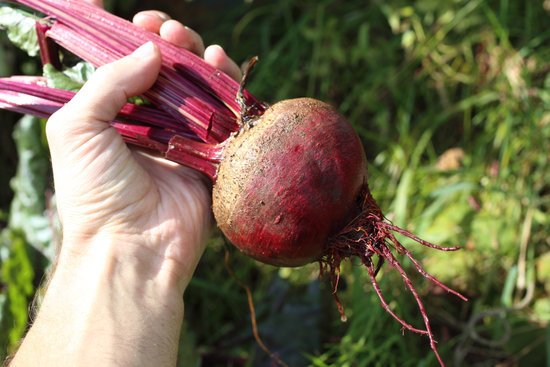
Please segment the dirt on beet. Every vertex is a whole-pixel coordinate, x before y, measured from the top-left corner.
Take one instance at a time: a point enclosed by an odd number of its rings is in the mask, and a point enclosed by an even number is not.
[[[299,266],[320,259],[330,237],[339,232],[356,213],[355,201],[366,179],[366,160],[361,143],[351,126],[328,104],[308,98],[302,98],[277,103],[267,110],[256,125],[249,129],[245,129],[231,139],[226,147],[213,192],[213,208],[218,226],[233,244],[246,254],[266,263],[281,266]]]

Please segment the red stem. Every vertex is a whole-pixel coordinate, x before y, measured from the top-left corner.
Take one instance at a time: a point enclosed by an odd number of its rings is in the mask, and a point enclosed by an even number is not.
[[[19,3],[24,4],[55,18],[54,24],[47,34],[72,52],[96,65],[102,65],[128,54],[146,41],[153,41],[158,45],[163,56],[163,65],[160,79],[146,96],[156,105],[165,109],[177,119],[188,125],[204,141],[214,143],[224,141],[231,133],[240,129],[237,119],[240,115],[240,107],[236,99],[239,91],[239,83],[220,71],[214,68],[199,57],[184,49],[179,48],[163,40],[157,35],[146,31],[95,6],[76,0],[14,0]],[[244,94],[247,102],[259,114],[263,113],[263,106],[245,90]]]
[[[165,154],[165,158],[199,171],[207,175],[214,184],[217,178],[217,169],[220,162],[223,150],[223,145],[214,145],[190,140],[182,136],[173,135],[168,144],[168,148]]]
[[[182,49],[167,42],[163,41],[158,45],[160,45],[168,65],[179,71],[183,72],[185,76],[191,78],[197,84],[206,90],[211,92],[214,96],[225,104],[237,117],[242,108],[236,98],[239,93],[240,83],[234,80],[226,74],[216,69],[207,63],[201,58],[191,52]],[[160,39],[154,34],[149,32],[145,32],[140,28],[125,20],[108,13],[97,12],[97,8],[89,3],[84,3],[74,8],[74,12],[79,14],[87,19],[92,18],[96,22],[101,23],[107,34],[112,34],[113,30],[116,35],[126,39],[132,39],[138,42],[135,46],[138,46],[140,41],[145,36],[146,40],[155,42]],[[264,111],[263,105],[253,96],[248,91],[243,91],[243,96],[247,105],[256,107],[260,109],[259,113]],[[51,2],[59,2],[59,0],[48,0]]]
[[[240,84],[189,51],[170,44],[157,35],[146,31],[93,5],[77,0],[13,0],[47,14],[50,25],[37,24],[44,62],[51,61],[52,45],[47,42],[53,40],[73,53],[97,66],[112,62],[130,53],[147,41],[155,41],[163,56],[162,66],[157,82],[144,96],[158,108],[139,106],[128,104],[122,109],[113,124],[127,142],[158,151],[167,158],[203,172],[215,181],[217,168],[225,140],[240,127],[241,104],[243,100],[247,109],[258,115],[263,113],[265,107],[247,92],[242,90]],[[73,97],[74,93],[47,88],[40,79],[12,79],[0,80],[1,103],[5,108],[47,117]],[[206,143],[199,143],[198,138]]]
[[[133,145],[143,147],[161,154],[165,158],[189,167],[205,174],[214,182],[223,150],[223,144],[213,145],[197,141],[196,135],[187,132],[183,129],[176,130],[171,128],[165,128],[167,120],[156,120],[154,115],[162,112],[146,106],[139,106],[127,103],[116,118],[111,124],[121,135],[126,142]],[[45,81],[39,77],[14,77],[10,78],[0,78],[0,108],[47,119],[74,96],[73,92],[46,87],[39,84]]]
[[[16,92],[5,90],[0,90],[0,108],[24,114],[30,114],[42,118],[47,118],[61,107],[61,104],[51,101],[43,100],[36,97],[29,98],[29,96]]]
[[[37,40],[39,45],[41,61],[43,65],[50,64],[56,69],[60,70],[62,65],[59,56],[59,48],[54,41],[46,36],[46,33],[51,27],[38,21],[36,23],[36,28]]]
[[[5,90],[9,90],[64,104],[73,98],[75,94],[74,92],[60,89],[47,87],[45,78],[41,77],[23,76],[15,76],[7,78],[0,78],[0,89]],[[155,108],[144,105],[143,106],[127,103],[123,107],[119,113],[119,117],[129,122],[151,125],[155,127],[170,129],[180,135],[186,136],[192,139],[199,139],[193,134],[189,130],[173,121],[166,113]]]
[[[195,131],[204,142],[216,143],[225,140],[231,132],[238,129],[236,118],[220,103],[211,96],[173,70],[163,66],[156,83],[144,96],[155,105],[169,113],[173,119]],[[140,45],[119,50],[115,47],[98,41],[98,36],[89,33],[76,31],[60,23],[55,23],[48,32],[48,36],[65,48],[96,66],[100,66],[116,60],[131,52]],[[217,121],[212,129],[214,117]]]

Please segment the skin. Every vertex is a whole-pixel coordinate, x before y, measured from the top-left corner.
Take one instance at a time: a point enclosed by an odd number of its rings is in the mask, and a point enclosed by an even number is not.
[[[355,131],[335,109],[325,103],[309,98],[283,100],[270,107],[255,127],[234,137],[224,150],[224,158],[219,166],[217,184],[213,188],[213,210],[217,224],[231,243],[248,255],[262,262],[278,266],[301,266],[317,260],[331,247],[330,240],[344,228],[358,213],[357,201],[366,181],[366,160],[362,145]]]
[[[128,97],[142,93],[154,83],[160,68],[161,57],[154,44],[146,44],[131,55],[99,69],[72,101],[50,118],[47,127],[59,213],[63,226],[63,240],[56,267],[35,320],[10,365],[19,366],[175,366],[184,307],[182,297],[204,248],[211,222],[209,190],[203,177],[191,170],[129,148],[109,124]],[[240,75],[238,67],[218,46],[204,47],[201,36],[159,11],[145,11],[134,16],[135,23],[173,43],[205,57],[206,61],[238,79]],[[100,6],[102,1],[89,1]]]

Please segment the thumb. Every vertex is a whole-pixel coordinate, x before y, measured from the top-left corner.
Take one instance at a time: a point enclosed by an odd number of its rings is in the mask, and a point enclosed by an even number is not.
[[[50,118],[47,125],[47,134],[51,149],[63,148],[69,141],[78,146],[109,127],[109,123],[113,120],[128,98],[143,93],[153,85],[160,71],[161,59],[159,50],[151,41],[140,47],[131,54],[121,59],[98,68],[89,80],[75,96],[72,100]]]
[[[147,43],[126,57],[98,68],[89,80],[68,104],[51,116],[46,126],[46,131],[49,144],[59,213],[66,230],[68,212],[85,214],[91,218],[90,210],[100,213],[109,213],[107,209],[115,199],[123,207],[125,202],[120,198],[130,191],[120,190],[125,185],[140,190],[148,185],[129,185],[130,182],[146,183],[147,177],[132,157],[131,153],[120,136],[110,124],[129,97],[142,93],[152,86],[160,72],[161,60],[160,54],[154,43]],[[130,192],[129,197],[143,195],[143,190],[136,193]],[[81,223],[81,218],[74,222]]]

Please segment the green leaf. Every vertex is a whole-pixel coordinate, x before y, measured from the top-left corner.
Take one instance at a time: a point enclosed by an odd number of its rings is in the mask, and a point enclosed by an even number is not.
[[[535,314],[539,320],[542,320],[547,322],[550,321],[550,299],[545,298],[541,298],[536,300],[533,306],[533,310]]]
[[[84,62],[79,62],[74,66],[61,71],[57,70],[51,64],[46,64],[43,69],[44,76],[46,77],[48,86],[54,88],[74,91],[78,91],[82,86],[90,77],[95,70],[95,68],[90,63]]]
[[[39,49],[35,27],[36,22],[39,18],[29,13],[3,4],[0,8],[0,28],[7,30],[8,37],[13,44],[25,51],[32,57],[37,56]]]
[[[393,206],[395,214],[395,218],[394,222],[398,225],[404,226],[407,215],[407,209],[409,202],[409,198],[412,187],[413,173],[410,169],[406,169],[403,174],[400,182],[398,187],[397,194],[394,201]]]
[[[178,350],[178,355],[177,366],[196,367],[201,366],[201,360],[199,351],[197,349],[196,336],[194,332],[184,323],[181,330],[180,335],[180,347]]]
[[[48,258],[53,258],[54,250],[51,245],[52,233],[50,222],[46,214],[46,195],[49,188],[50,176],[50,165],[48,151],[43,139],[44,131],[39,119],[31,116],[25,116],[17,124],[13,134],[17,147],[19,159],[16,176],[11,180],[10,184],[14,192],[14,197],[11,204],[8,227],[22,232],[29,243]]]
[[[546,253],[538,257],[536,261],[537,275],[537,281],[545,288],[547,292],[550,292],[550,252],[546,252]]]
[[[13,134],[19,156],[16,175],[9,181],[14,195],[7,218],[8,228],[0,233],[0,360],[4,360],[6,351],[10,352],[17,346],[27,327],[28,319],[29,303],[35,290],[33,284],[35,273],[34,264],[39,275],[48,262],[34,256],[32,246],[51,260],[56,252],[52,244],[52,231],[46,208],[46,195],[49,188],[50,176],[50,165],[47,145],[44,135],[44,126],[39,118],[24,116],[15,127]],[[32,262],[39,259],[43,263]]]
[[[34,292],[34,288],[33,284],[34,276],[33,264],[30,258],[30,252],[23,233],[6,229],[1,234],[2,248],[9,248],[9,255],[3,261],[0,278],[6,289],[0,301],[2,307],[0,317],[0,323],[3,331],[6,330],[6,334],[0,335],[0,343],[6,344],[1,347],[7,347],[8,351],[16,347],[19,341],[23,336],[27,327],[29,302]]]

